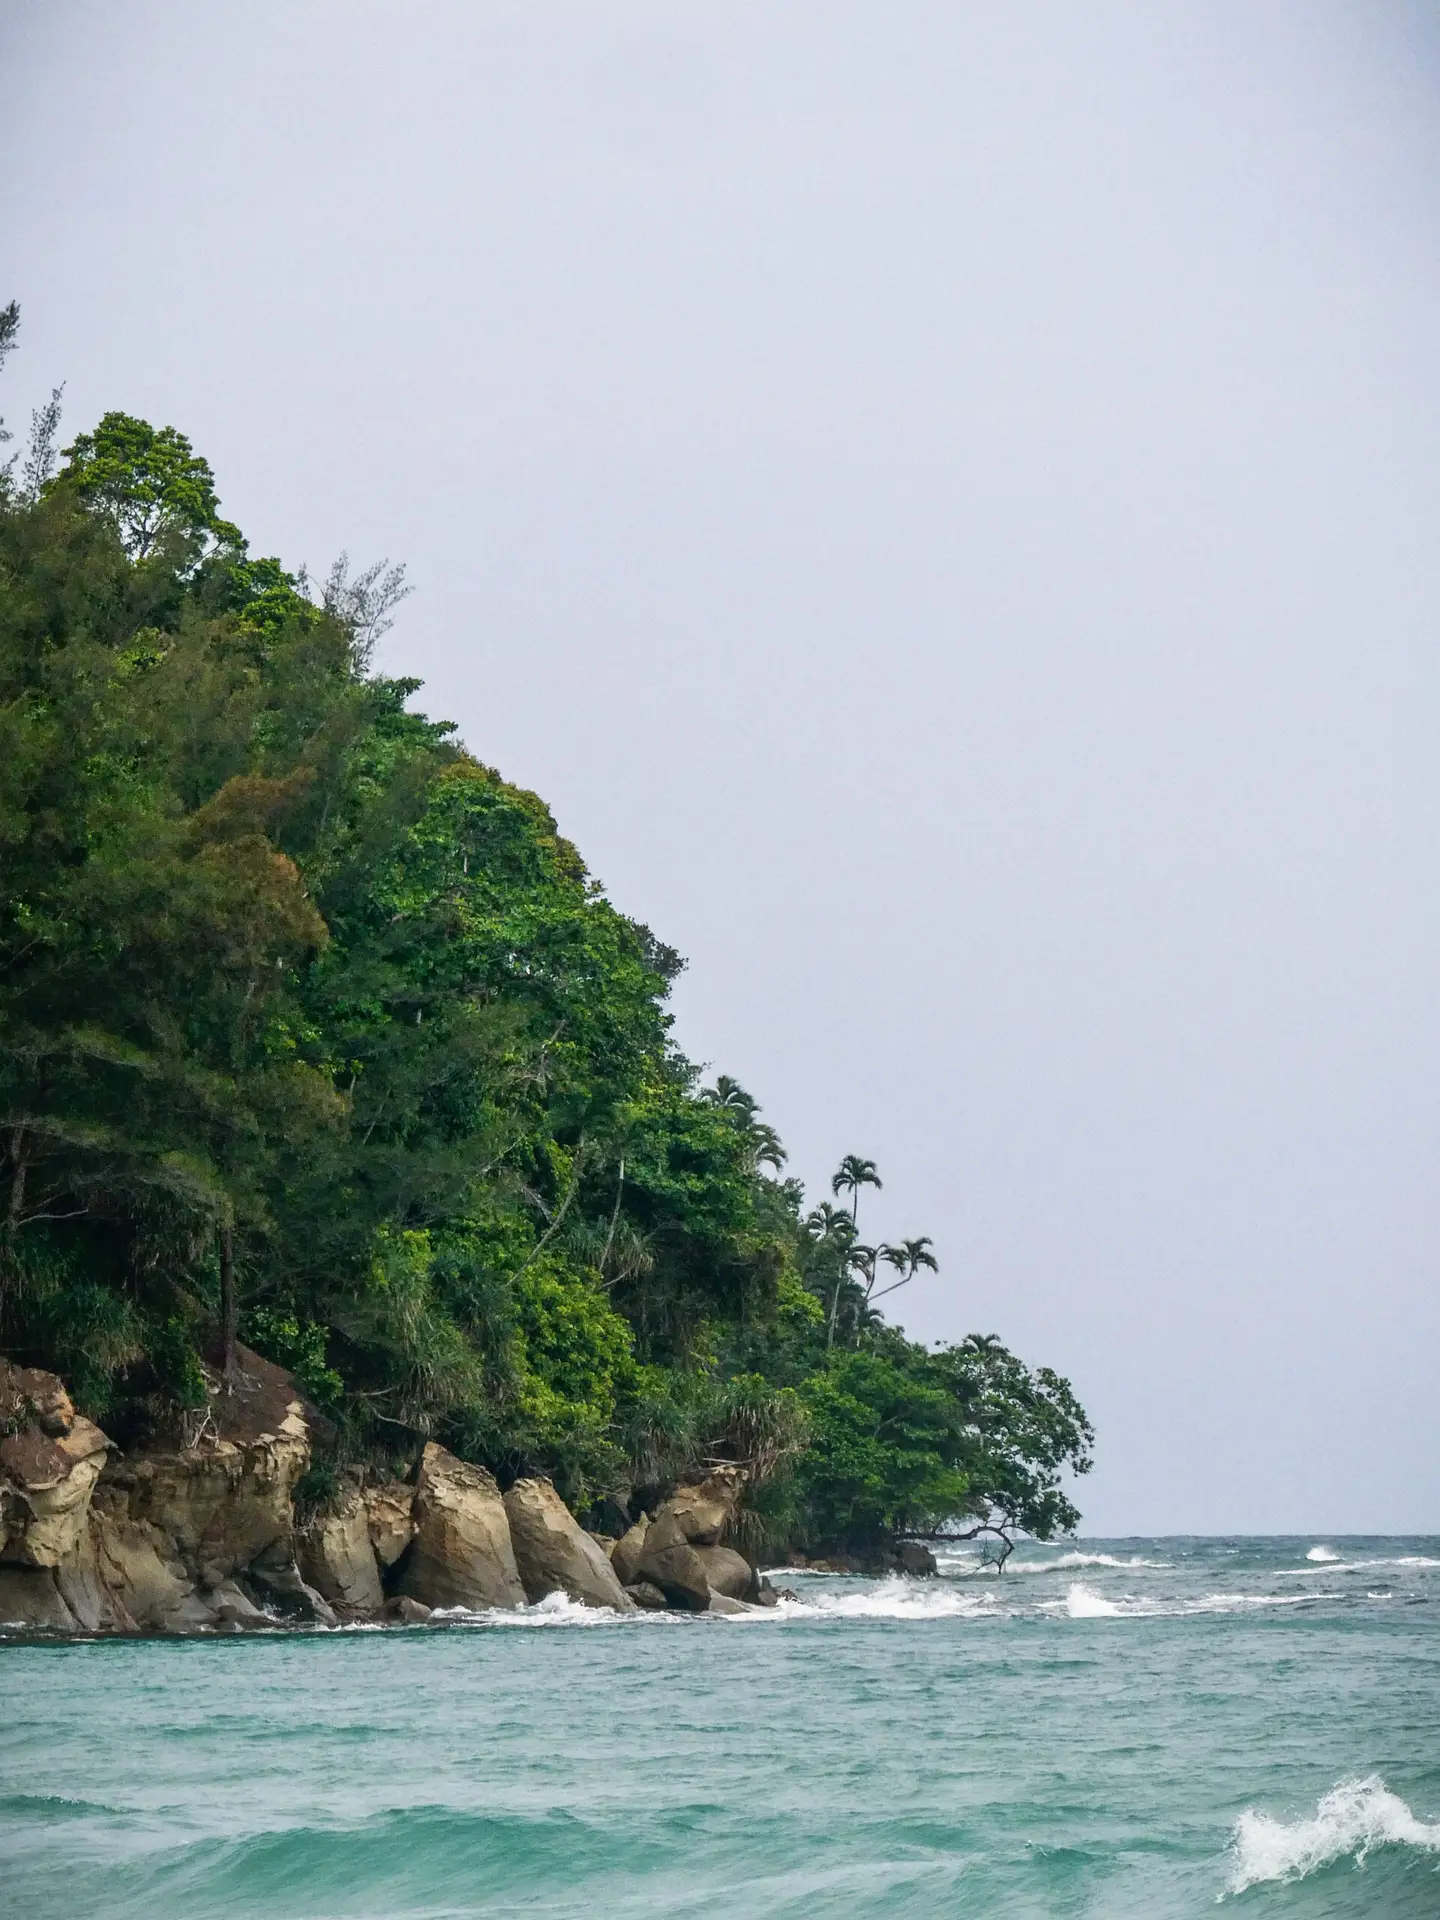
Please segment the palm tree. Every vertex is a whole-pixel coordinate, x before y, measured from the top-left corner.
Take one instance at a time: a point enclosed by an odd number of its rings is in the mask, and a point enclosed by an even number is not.
[[[883,1246],[878,1253],[903,1276],[876,1295],[877,1299],[909,1283],[922,1268],[938,1272],[938,1262],[929,1250],[933,1243],[929,1235],[903,1241],[899,1246]]]
[[[832,1180],[832,1192],[838,1196],[843,1190],[851,1194],[851,1224],[858,1227],[858,1193],[861,1187],[869,1185],[879,1189],[884,1186],[873,1161],[853,1154],[846,1154]]]
[[[759,1110],[759,1103],[731,1076],[723,1074],[718,1076],[714,1087],[703,1087],[700,1092],[700,1098],[708,1103],[739,1117],[747,1124]]]
[[[806,1216],[804,1224],[811,1238],[819,1245],[838,1240],[848,1241],[854,1235],[854,1224],[849,1212],[828,1202],[822,1202]]]
[[[767,1164],[778,1173],[788,1156],[774,1128],[759,1119],[760,1105],[732,1076],[720,1074],[714,1086],[700,1089],[700,1099],[724,1112],[744,1137],[753,1170]]]

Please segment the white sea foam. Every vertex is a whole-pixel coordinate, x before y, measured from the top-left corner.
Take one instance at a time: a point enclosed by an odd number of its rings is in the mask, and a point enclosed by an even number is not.
[[[1342,1557],[1328,1546],[1316,1545],[1307,1552],[1306,1559],[1311,1562],[1339,1562]]]
[[[1119,1605],[1095,1593],[1083,1584],[1078,1582],[1071,1585],[1065,1597],[1064,1609],[1069,1618],[1074,1620],[1119,1617],[1123,1610]]]
[[[444,1624],[497,1626],[508,1628],[591,1627],[609,1625],[638,1618],[664,1619],[671,1616],[656,1614],[623,1615],[612,1609],[585,1605],[556,1590],[532,1605],[510,1609],[493,1608],[476,1610],[459,1607],[434,1609],[429,1622]]]
[[[912,1580],[901,1576],[891,1576],[855,1591],[841,1593],[820,1591],[795,1601],[782,1600],[772,1612],[782,1618],[815,1618],[921,1620],[982,1617],[993,1611],[992,1595],[957,1591],[945,1582]]]
[[[1137,1556],[1123,1558],[1103,1553],[1090,1553],[1075,1550],[1046,1561],[1013,1561],[1007,1566],[1006,1573],[1044,1573],[1092,1568],[1106,1568],[1130,1571],[1139,1569],[1170,1570],[1174,1563],[1150,1560]]]
[[[1237,1894],[1256,1884],[1295,1881],[1350,1855],[1359,1866],[1376,1846],[1399,1844],[1440,1852],[1440,1823],[1428,1824],[1418,1820],[1404,1800],[1389,1790],[1378,1775],[1342,1782],[1322,1797],[1313,1816],[1288,1823],[1251,1809],[1241,1814],[1231,1840],[1232,1867],[1229,1891]]]

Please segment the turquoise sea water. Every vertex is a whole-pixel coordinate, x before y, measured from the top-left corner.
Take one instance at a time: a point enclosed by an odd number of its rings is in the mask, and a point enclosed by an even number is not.
[[[758,1619],[605,1618],[554,1599],[524,1613],[422,1628],[190,1640],[0,1645],[0,1912],[33,1920],[458,1920],[458,1916],[1084,1916],[1092,1920],[1160,1920],[1211,1913],[1416,1920],[1440,1914],[1440,1539],[1159,1540],[1024,1549],[1003,1580],[958,1549],[930,1582],[785,1575],[802,1600]]]

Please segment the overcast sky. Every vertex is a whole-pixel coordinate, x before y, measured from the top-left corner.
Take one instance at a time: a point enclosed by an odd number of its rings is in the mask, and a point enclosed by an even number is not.
[[[12,426],[61,378],[72,430],[114,406],[183,428],[216,468],[225,511],[287,563],[403,557],[416,587],[385,652],[486,761],[542,793],[615,899],[690,958],[676,1001],[680,1044],[758,1095],[817,1199],[842,1152],[874,1156],[885,1180],[863,1230],[934,1236],[943,1271],[900,1297],[908,1327],[932,1339],[988,1330],[1071,1376],[1099,1428],[1099,1466],[1082,1490],[1087,1532],[1440,1530],[1437,613],[1440,609],[1440,6],[1396,0],[1239,0],[592,3],[7,0],[0,8],[0,297],[21,299],[24,331],[0,398]]]

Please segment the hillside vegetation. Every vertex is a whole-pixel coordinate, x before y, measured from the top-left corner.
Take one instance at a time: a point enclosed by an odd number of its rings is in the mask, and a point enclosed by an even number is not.
[[[1077,1520],[1060,1474],[1087,1468],[1091,1432],[1067,1382],[983,1337],[928,1351],[881,1318],[880,1297],[934,1264],[928,1238],[870,1247],[857,1230],[874,1166],[851,1155],[817,1206],[784,1173],[785,1151],[753,1099],[728,1078],[707,1086],[673,1042],[665,1003],[680,957],[609,902],[538,797],[512,785],[411,704],[419,683],[375,671],[371,650],[404,586],[399,570],[335,568],[323,586],[258,556],[220,512],[212,472],[180,434],[113,412],[59,455],[53,405],[0,489],[0,1351],[62,1373],[83,1406],[128,1445],[199,1405],[245,1343],[293,1370],[335,1427],[334,1460],[411,1457],[428,1435],[501,1477],[544,1471],[579,1512],[613,1513],[708,1459],[751,1465],[755,1546],[870,1549],[901,1531],[1068,1531]],[[15,309],[0,316],[0,349],[15,339]]]

